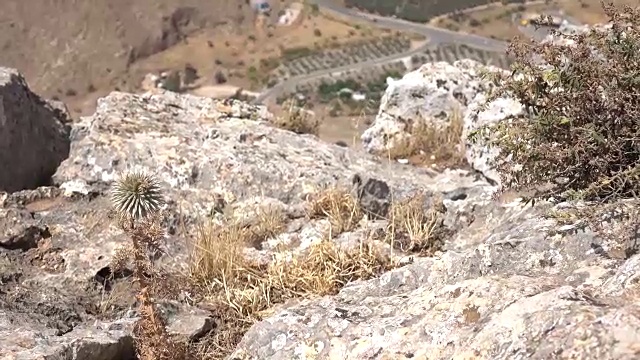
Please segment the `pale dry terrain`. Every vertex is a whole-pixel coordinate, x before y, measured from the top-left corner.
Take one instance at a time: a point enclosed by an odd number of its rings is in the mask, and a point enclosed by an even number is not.
[[[207,29],[189,38],[189,42],[184,42],[135,64],[131,68],[131,72],[139,78],[145,74],[163,67],[170,68],[182,68],[187,63],[191,63],[205,77],[211,78],[216,71],[223,71],[231,84],[244,88],[258,91],[266,85],[250,79],[249,72],[251,67],[255,68],[260,76],[265,76],[283,60],[283,50],[301,48],[315,49],[338,46],[345,43],[365,39],[374,39],[380,37],[384,31],[359,24],[350,24],[320,13],[316,15],[307,14],[297,23],[291,26],[271,26],[264,29],[250,29],[243,32],[228,31],[230,29]]]
[[[567,15],[585,24],[592,24],[603,23],[608,20],[598,0],[583,0],[579,1],[569,0],[560,0],[543,3],[536,1],[526,5],[520,4],[505,5],[497,3],[479,7],[475,10],[466,11],[462,19],[456,19],[449,15],[442,16],[431,20],[431,24],[456,31],[460,31],[499,39],[510,40],[517,36],[523,35],[512,21],[512,13],[537,13],[547,11],[562,11]],[[615,6],[638,6],[638,0],[610,0]]]
[[[201,28],[234,23],[242,25],[251,10],[242,2],[231,0],[97,0],[93,1],[69,0],[38,0],[38,6],[33,6],[33,2],[4,0],[0,14],[0,65],[17,68],[23,72],[33,88],[47,96],[63,96],[67,93],[83,93],[89,88],[100,88],[113,85],[134,61],[173,45],[190,33]]]
[[[222,71],[232,85],[248,88],[261,88],[264,84],[251,84],[246,75],[251,66],[258,68],[262,59],[274,62],[283,48],[329,46],[341,42],[378,36],[380,31],[307,12],[301,17],[301,22],[289,27],[277,28],[271,24],[275,23],[279,11],[291,2],[274,1],[272,15],[263,29],[256,29],[255,17],[247,2],[235,0],[155,0],[98,0],[90,2],[77,0],[42,0],[36,8],[18,0],[5,0],[0,15],[0,65],[20,69],[33,89],[47,97],[53,97],[64,101],[74,116],[92,114],[96,99],[114,90],[138,92],[145,73],[171,69],[182,70],[187,63],[197,69],[203,81],[209,82],[217,71]]]

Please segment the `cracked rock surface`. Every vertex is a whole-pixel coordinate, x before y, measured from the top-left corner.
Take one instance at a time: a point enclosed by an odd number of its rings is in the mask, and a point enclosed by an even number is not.
[[[157,174],[167,197],[165,251],[158,259],[158,265],[177,272],[186,270],[194,226],[229,208],[240,221],[252,223],[262,207],[282,211],[290,221],[284,233],[246,251],[258,259],[269,258],[283,241],[303,252],[326,231],[326,219],[306,220],[303,208],[306,198],[327,186],[353,187],[361,206],[384,215],[389,202],[414,196],[418,192],[444,199],[444,224],[452,230],[443,250],[430,257],[414,257],[407,264],[371,280],[350,283],[336,295],[288,302],[247,332],[230,359],[500,359],[529,358],[636,359],[640,351],[640,322],[639,291],[640,256],[634,253],[631,239],[606,238],[574,225],[561,225],[546,215],[552,210],[579,206],[575,204],[501,202],[491,199],[496,187],[482,177],[464,170],[432,171],[385,161],[366,153],[330,144],[308,135],[299,135],[270,126],[266,110],[237,101],[219,101],[167,92],[141,95],[113,93],[99,101],[96,113],[72,125],[69,156],[58,168],[49,187],[0,193],[0,359],[64,359],[107,360],[132,358],[131,328],[136,316],[130,281],[122,274],[112,274],[109,265],[116,249],[128,241],[113,220],[107,191],[120,172],[130,168],[145,168]],[[171,331],[195,341],[216,326],[210,314],[177,297],[161,303]],[[366,239],[366,232],[387,220],[370,218],[334,241],[354,245]]]

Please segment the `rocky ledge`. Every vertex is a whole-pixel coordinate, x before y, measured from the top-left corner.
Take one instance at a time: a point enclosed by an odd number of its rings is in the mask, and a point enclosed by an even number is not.
[[[246,250],[250,256],[269,257],[287,235],[298,237],[300,251],[321,237],[324,221],[307,219],[300,207],[308,197],[326,187],[352,184],[354,176],[382,186],[359,197],[361,207],[410,197],[419,192],[444,199],[446,225],[451,231],[443,249],[431,257],[414,256],[411,262],[374,279],[350,283],[336,295],[284,303],[270,316],[252,326],[229,359],[494,359],[533,358],[630,359],[638,357],[640,338],[640,309],[637,304],[640,256],[624,250],[621,257],[613,255],[622,243],[573,226],[561,225],[547,215],[554,209],[574,208],[580,205],[539,203],[533,206],[493,200],[494,183],[468,170],[433,171],[382,160],[366,153],[323,142],[311,135],[299,135],[272,127],[269,114],[262,108],[235,101],[218,101],[167,92],[141,95],[114,93],[100,100],[95,114],[71,125],[69,156],[58,166],[49,187],[27,182],[18,190],[6,185],[0,210],[0,352],[2,359],[73,359],[104,360],[132,358],[131,325],[136,318],[135,307],[118,291],[131,292],[126,275],[113,276],[109,265],[116,249],[128,240],[113,222],[106,191],[120,172],[134,168],[148,169],[158,175],[168,199],[165,248],[157,263],[176,271],[186,270],[193,228],[201,220],[214,218],[221,208],[233,208],[236,215],[250,217],[261,207],[279,207],[296,226],[289,226],[283,235]],[[447,81],[456,65],[430,64],[410,75],[412,90],[442,110],[428,109],[431,115],[447,110],[449,94],[462,93],[465,99],[477,98],[484,90],[468,85],[480,82],[469,74]],[[196,339],[212,329],[216,319],[181,296],[162,303],[172,332]],[[335,242],[367,241],[364,229],[386,220],[363,220],[356,229],[338,236]],[[382,118],[372,129],[393,121],[389,103],[397,97],[399,85],[391,85],[383,101]],[[24,126],[50,128],[59,123],[56,117],[39,118]],[[28,113],[11,114],[12,123],[22,124],[30,117]],[[417,106],[396,100],[396,108]],[[495,105],[496,113],[514,111]],[[448,81],[459,89],[441,89]],[[34,130],[43,137],[32,141],[55,141]],[[466,61],[465,67],[480,66]],[[403,118],[414,116],[403,110]],[[441,100],[430,98],[436,92]]]

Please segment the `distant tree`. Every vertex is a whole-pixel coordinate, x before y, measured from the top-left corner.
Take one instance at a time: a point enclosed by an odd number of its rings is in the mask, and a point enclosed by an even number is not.
[[[215,79],[216,84],[223,84],[227,82],[227,78],[226,77],[223,73],[222,71],[217,71],[214,76],[214,81]]]
[[[191,84],[196,81],[199,77],[197,71],[197,69],[190,64],[188,62],[185,66],[184,71],[184,79],[183,79],[185,84]]]

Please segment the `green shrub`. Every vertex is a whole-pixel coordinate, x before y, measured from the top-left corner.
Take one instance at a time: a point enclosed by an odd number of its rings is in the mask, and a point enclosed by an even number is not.
[[[494,164],[503,177],[503,189],[522,189],[537,190],[533,198],[552,196],[560,198],[578,198],[589,200],[606,201],[635,196],[640,190],[640,10],[627,7],[620,9],[602,3],[603,7],[613,26],[609,30],[593,30],[568,37],[576,42],[572,45],[528,43],[517,39],[510,45],[509,51],[515,58],[511,75],[494,77],[496,91],[489,96],[490,100],[506,94],[523,103],[525,114],[481,129],[476,134],[490,139],[490,143],[501,149],[500,158]],[[549,65],[541,66],[540,60]]]

